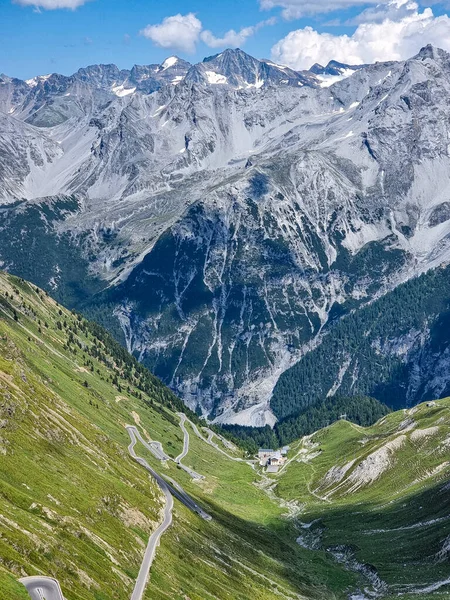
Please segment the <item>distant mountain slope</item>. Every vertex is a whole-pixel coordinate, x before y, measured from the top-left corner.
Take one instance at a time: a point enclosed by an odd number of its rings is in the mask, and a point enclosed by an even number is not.
[[[0,107],[4,133],[0,142],[0,266],[40,284],[64,302],[77,307],[104,323],[124,345],[174,389],[189,407],[222,424],[269,425],[291,412],[272,396],[280,376],[315,349],[330,324],[412,278],[449,261],[450,211],[447,190],[450,179],[449,136],[450,59],[447,52],[428,46],[409,60],[354,67],[333,63],[301,74],[266,60],[258,60],[235,48],[192,66],[172,56],[161,65],[149,65],[122,71],[111,65],[91,66],[69,77],[53,74],[24,82],[2,76],[0,83]]]
[[[450,394],[450,383],[447,375],[450,349],[449,308],[450,267],[446,266],[429,272],[398,287],[390,294],[345,317],[325,330],[321,343],[293,367],[281,376],[275,389],[272,401],[273,409],[281,419],[299,412],[302,408],[311,405],[332,394],[349,395],[367,394],[375,397],[396,409]]]
[[[371,428],[363,428],[341,421],[304,439],[291,447],[289,464],[280,475],[270,480],[278,496],[300,510],[298,543],[306,548],[323,549],[340,563],[363,575],[366,581],[354,598],[389,598],[422,599],[447,598],[450,593],[449,563],[450,539],[450,506],[448,500],[450,468],[450,400],[446,399],[388,415]]]

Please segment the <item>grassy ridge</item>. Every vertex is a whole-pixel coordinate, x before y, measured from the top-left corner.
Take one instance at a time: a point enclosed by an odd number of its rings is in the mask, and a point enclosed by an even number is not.
[[[58,305],[43,292],[19,279],[0,273],[0,513],[2,535],[0,539],[0,589],[8,591],[8,600],[24,599],[23,589],[14,580],[23,575],[40,573],[57,577],[68,600],[121,600],[130,597],[148,536],[158,523],[162,506],[160,492],[143,469],[128,457],[125,424],[136,422],[143,434],[162,441],[167,452],[174,457],[181,452],[183,436],[171,405],[177,406],[172,393],[99,334],[94,336],[95,327]],[[347,590],[355,586],[358,578],[342,569],[323,552],[309,552],[296,544],[295,524],[283,517],[281,507],[255,484],[259,476],[247,465],[229,459],[191,434],[191,449],[185,461],[207,476],[202,484],[195,484],[173,463],[164,467],[140,446],[137,451],[158,469],[178,480],[215,518],[208,524],[176,502],[173,527],[165,534],[157,554],[147,592],[147,598],[201,599],[212,598],[247,600],[281,598],[345,598]]]
[[[329,548],[345,546],[353,558],[360,563],[373,566],[381,579],[386,584],[385,597],[394,597],[400,593],[425,599],[436,596],[425,591],[428,587],[449,577],[448,562],[450,553],[443,551],[450,538],[450,506],[448,499],[450,468],[450,400],[446,399],[429,406],[424,404],[412,409],[390,414],[373,426],[364,428],[342,421],[324,429],[296,444],[293,450],[295,457],[277,479],[276,493],[286,500],[300,502],[304,508],[301,521],[314,524],[301,532],[304,545]],[[443,585],[436,590],[437,597],[449,597],[450,585]],[[345,473],[338,474],[336,467],[347,469]]]
[[[158,470],[177,480],[214,518],[208,523],[175,502],[173,527],[162,537],[145,597],[154,600],[269,600],[276,599],[343,600],[366,585],[366,575],[339,562],[327,548],[345,544],[361,563],[374,565],[388,587],[385,595],[407,591],[404,585],[424,585],[444,578],[446,564],[436,559],[448,530],[448,504],[442,481],[448,480],[448,467],[435,474],[427,474],[446,461],[441,445],[449,436],[449,402],[442,401],[435,408],[421,407],[414,414],[392,413],[371,428],[364,429],[342,421],[292,445],[289,465],[274,479],[242,462],[235,462],[197,437],[189,423],[190,449],[184,462],[206,477],[197,483],[173,463],[163,465],[138,444],[136,451]],[[125,423],[136,423],[143,435],[162,442],[169,455],[178,456],[184,444],[178,421],[179,400],[101,330],[56,304],[43,292],[17,278],[0,273],[0,590],[11,600],[25,600],[24,589],[15,582],[18,576],[41,573],[58,577],[68,600],[124,600],[130,597],[148,536],[160,520],[161,493],[142,468],[128,457]],[[399,427],[408,427],[414,418],[416,430],[438,427],[439,434],[411,439],[414,429],[406,431],[396,467],[350,495],[345,487],[323,499],[330,490],[318,487],[329,470],[355,459],[355,466],[385,443],[401,434]],[[441,520],[420,530],[410,526],[425,518]],[[306,531],[318,544],[302,543]],[[306,530],[303,523],[317,522]],[[231,453],[242,458],[239,448]],[[227,450],[216,435],[215,442]]]

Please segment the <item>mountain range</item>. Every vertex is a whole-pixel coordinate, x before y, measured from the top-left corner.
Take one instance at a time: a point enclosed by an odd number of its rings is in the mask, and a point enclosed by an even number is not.
[[[450,350],[450,337],[437,325],[445,320],[448,304],[445,288],[450,236],[450,102],[450,54],[428,45],[408,61],[352,66],[333,62],[300,72],[229,49],[194,66],[174,56],[159,65],[137,66],[125,71],[111,65],[88,66],[69,77],[53,74],[24,81],[0,75],[0,267],[30,280],[52,293],[57,299],[102,323],[140,360],[176,392],[190,408],[216,422],[260,426],[291,418],[318,400],[338,394],[364,393],[399,407],[444,394],[449,384],[445,358]],[[439,300],[429,309],[419,307],[429,276],[438,278]],[[406,314],[412,304],[417,308],[415,322],[400,323],[394,314]],[[358,318],[359,340],[345,333]],[[327,354],[328,340],[335,339],[332,362]],[[367,370],[367,351],[378,358]],[[385,390],[401,390],[394,398]]]

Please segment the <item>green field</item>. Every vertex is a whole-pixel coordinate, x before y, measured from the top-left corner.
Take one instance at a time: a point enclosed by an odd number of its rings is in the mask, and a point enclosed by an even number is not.
[[[124,424],[137,424],[143,434],[163,442],[165,450],[174,457],[181,451],[183,436],[177,416],[157,399],[171,396],[155,379],[153,397],[143,393],[134,383],[140,383],[135,372],[93,335],[80,318],[61,307],[41,291],[16,278],[0,275],[0,514],[2,534],[0,538],[0,586],[12,600],[26,597],[15,579],[23,575],[44,574],[59,578],[67,600],[125,598],[130,597],[147,539],[159,521],[162,505],[160,491],[142,468],[127,456],[128,437]],[[195,484],[174,463],[164,469],[141,445],[136,448],[155,468],[176,478],[214,517],[207,523],[176,501],[173,526],[162,540],[148,586],[147,598],[296,598],[343,598],[357,578],[345,572],[322,552],[308,552],[296,543],[295,524],[282,516],[280,507],[254,484],[260,478],[248,464],[234,462],[192,434],[190,452],[184,461],[207,477],[201,484]]]
[[[371,566],[385,585],[380,584],[384,596],[393,598],[400,594],[417,598],[446,597],[450,596],[450,583],[442,584],[449,579],[450,523],[449,481],[450,473],[450,400],[446,399],[388,415],[372,427],[363,428],[341,421],[295,444],[292,449],[291,461],[277,478],[276,492],[281,498],[302,503],[301,522],[312,525],[301,530],[304,545],[331,549],[343,545],[348,560]],[[426,590],[437,586],[434,595]]]
[[[448,574],[448,555],[438,555],[450,533],[448,492],[443,487],[449,476],[448,465],[433,473],[450,458],[446,441],[450,436],[450,402],[442,401],[432,408],[422,406],[411,416],[395,412],[367,430],[342,421],[292,445],[287,466],[271,479],[249,464],[232,460],[197,436],[189,422],[190,449],[183,462],[206,477],[197,483],[171,461],[164,466],[139,443],[135,448],[156,470],[175,479],[214,518],[206,522],[175,500],[173,526],[162,536],[145,596],[149,599],[206,600],[343,599],[367,585],[367,568],[358,571],[350,561],[373,566],[386,584],[382,592],[388,597],[445,579]],[[175,458],[183,448],[183,434],[179,426],[179,400],[98,329],[58,305],[43,292],[17,278],[0,274],[0,597],[15,600],[27,598],[16,578],[40,573],[58,578],[67,600],[122,600],[130,597],[148,537],[161,520],[162,494],[145,470],[128,456],[126,424],[136,424],[144,437],[161,441],[167,454]],[[394,455],[393,465],[374,481],[349,494],[346,482],[336,491],[320,485],[330,468],[356,460],[346,476],[382,445],[397,437],[402,420],[415,418],[416,426],[404,434],[406,438]],[[346,562],[329,550],[331,546],[346,546]],[[433,435],[412,438],[414,431],[438,427]],[[442,586],[434,593],[414,597],[442,597],[449,589]],[[416,524],[430,519],[440,519],[420,529]],[[241,458],[244,454],[235,448],[231,456]],[[229,452],[217,436],[213,441]]]

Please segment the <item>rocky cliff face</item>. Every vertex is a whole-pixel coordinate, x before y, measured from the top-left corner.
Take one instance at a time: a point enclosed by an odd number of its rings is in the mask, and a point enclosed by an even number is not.
[[[336,63],[301,73],[253,58],[240,51],[227,51],[192,67],[174,56],[162,64],[122,71],[111,65],[83,68],[70,78],[54,75],[23,82],[3,77],[0,82],[0,108],[5,125],[0,150],[0,192],[8,235],[22,227],[22,244],[0,243],[0,259],[9,270],[23,270],[26,249],[33,245],[32,224],[39,217],[39,243],[47,248],[52,261],[36,256],[39,284],[67,294],[69,283],[72,303],[87,302],[94,290],[110,287],[91,301],[89,309],[113,328],[119,325],[128,347],[185,398],[187,404],[220,421],[259,425],[275,421],[269,402],[278,377],[320,342],[325,325],[413,276],[448,261],[450,226],[448,183],[450,175],[449,142],[450,56],[429,46],[409,61],[352,68]],[[77,269],[64,257],[72,253]]]

